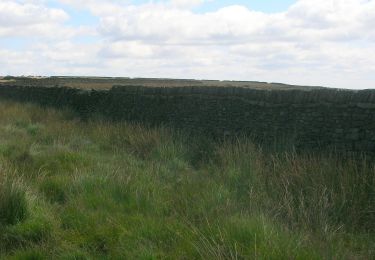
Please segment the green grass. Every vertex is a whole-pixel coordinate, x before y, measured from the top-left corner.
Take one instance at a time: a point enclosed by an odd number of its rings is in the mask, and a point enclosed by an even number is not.
[[[246,138],[220,142],[161,127],[152,128],[126,123],[112,123],[98,119],[82,122],[73,116],[71,112],[42,108],[34,105],[0,101],[0,259],[323,259],[375,259],[375,163],[364,157],[345,157],[332,153],[303,153],[257,146]]]
[[[22,221],[26,218],[28,213],[27,202],[24,189],[16,180],[11,180],[5,179],[0,182],[0,225],[12,225]]]

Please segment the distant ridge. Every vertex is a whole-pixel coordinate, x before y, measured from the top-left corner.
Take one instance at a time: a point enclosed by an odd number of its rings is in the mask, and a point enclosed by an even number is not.
[[[212,80],[181,79],[159,78],[140,78],[118,77],[102,77],[80,76],[53,76],[49,77],[29,76],[16,77],[10,76],[6,76],[4,77],[0,77],[0,85],[7,85],[12,84],[20,86],[21,85],[36,86],[61,86],[86,89],[109,89],[115,85],[130,86],[155,87],[190,87],[194,86],[199,87],[236,87],[269,90],[303,90],[307,91],[319,89],[326,89],[325,87],[317,86],[306,86],[292,85],[281,83],[253,81]]]

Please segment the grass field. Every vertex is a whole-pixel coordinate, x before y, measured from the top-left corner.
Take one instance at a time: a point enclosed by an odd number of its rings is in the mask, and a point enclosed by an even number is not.
[[[375,259],[375,164],[365,158],[343,158],[334,154],[298,154],[292,151],[276,151],[255,145],[246,138],[219,142],[161,127],[153,128],[123,123],[112,123],[96,118],[83,123],[69,111],[58,111],[27,104],[0,101],[0,259],[232,259]]]

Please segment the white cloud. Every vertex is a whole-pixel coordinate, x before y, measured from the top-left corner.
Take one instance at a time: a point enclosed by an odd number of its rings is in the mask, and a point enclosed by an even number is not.
[[[134,6],[124,7],[121,11],[114,15],[102,15],[99,32],[106,36],[114,39],[137,40],[142,40],[150,42],[157,42],[165,44],[212,44],[231,43],[241,41],[249,40],[253,37],[259,37],[266,27],[270,17],[265,14],[251,11],[242,6],[232,6],[221,9],[215,12],[202,14],[196,14],[189,10],[176,8],[165,5],[155,5],[151,8],[148,4],[141,6]]]
[[[56,33],[56,29],[64,29],[62,28],[58,28],[60,24],[69,19],[69,15],[64,11],[60,9],[48,8],[39,3],[32,3],[29,1],[26,3],[20,3],[13,1],[0,1],[0,36],[16,36],[25,35],[29,36],[48,35]]]

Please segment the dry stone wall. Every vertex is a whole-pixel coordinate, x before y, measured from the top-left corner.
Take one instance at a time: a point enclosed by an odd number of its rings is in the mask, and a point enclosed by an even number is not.
[[[62,87],[50,87],[0,86],[0,97],[26,102],[33,102],[42,105],[58,107],[70,107],[84,119],[94,114],[100,114],[111,119],[145,123],[151,125],[158,125],[162,124],[218,137],[242,135],[248,135],[259,141],[271,143],[277,140],[285,139],[300,148],[315,149],[333,147],[340,150],[351,151],[375,152],[375,91],[368,90],[358,91],[352,91],[329,89],[315,89],[307,91],[299,90],[260,90],[235,87],[231,88],[215,87],[173,87],[167,88],[159,87],[153,88],[134,86],[116,86],[109,90],[85,90]]]

